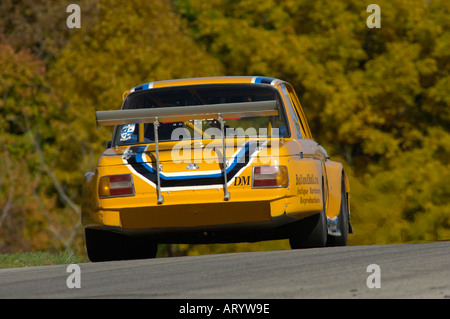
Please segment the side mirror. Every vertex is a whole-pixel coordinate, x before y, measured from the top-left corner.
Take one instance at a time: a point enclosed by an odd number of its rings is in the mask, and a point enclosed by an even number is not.
[[[106,148],[108,149],[109,147],[110,149],[112,145],[112,141],[107,141],[106,144]]]

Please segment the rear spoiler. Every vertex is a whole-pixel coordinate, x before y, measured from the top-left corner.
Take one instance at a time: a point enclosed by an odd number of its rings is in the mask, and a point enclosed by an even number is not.
[[[273,100],[269,101],[251,102],[203,105],[199,105],[176,107],[150,108],[142,109],[131,109],[111,111],[96,111],[96,121],[98,127],[105,126],[120,125],[138,123],[154,123],[156,169],[157,181],[156,185],[157,191],[157,200],[158,204],[164,204],[164,198],[161,193],[160,180],[158,137],[158,127],[160,122],[164,122],[183,121],[199,119],[216,119],[220,122],[220,126],[222,138],[222,172],[224,180],[224,201],[230,200],[230,193],[228,192],[227,183],[225,145],[224,118],[248,117],[261,116],[274,116],[278,115],[277,101]]]
[[[249,117],[260,116],[274,116],[278,115],[277,101],[273,100],[269,101],[251,102],[202,105],[174,107],[133,109],[106,111],[95,111],[97,126],[108,126],[141,123],[167,122],[184,121],[198,119],[217,119],[221,116],[223,118]]]

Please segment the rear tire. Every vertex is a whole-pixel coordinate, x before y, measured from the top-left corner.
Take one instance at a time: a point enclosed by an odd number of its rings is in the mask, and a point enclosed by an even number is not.
[[[148,240],[147,238],[133,237],[126,236],[112,232],[94,229],[86,229],[85,230],[86,248],[89,259],[93,262],[139,259],[155,258],[157,251],[157,244]]]
[[[327,242],[327,225],[326,221],[325,212],[323,211],[318,214],[312,216],[298,222],[293,225],[294,229],[293,233],[289,239],[291,249],[311,248],[324,247]]]

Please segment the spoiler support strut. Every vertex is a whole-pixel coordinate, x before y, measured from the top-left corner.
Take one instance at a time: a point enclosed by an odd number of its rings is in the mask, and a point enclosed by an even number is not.
[[[156,184],[157,192],[157,200],[158,204],[163,204],[164,202],[164,198],[161,193],[160,178],[160,170],[159,157],[158,136],[158,128],[159,124],[158,117],[155,117],[154,123],[154,129],[155,149],[156,165],[157,185]]]
[[[218,115],[218,119],[220,123],[222,139],[222,167],[224,178],[224,200],[226,201],[230,200],[230,193],[228,192],[227,183],[227,165],[226,156],[225,139],[225,135],[224,122],[221,114],[219,113]]]

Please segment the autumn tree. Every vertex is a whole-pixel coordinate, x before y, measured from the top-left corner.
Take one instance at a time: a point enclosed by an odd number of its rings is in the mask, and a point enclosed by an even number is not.
[[[68,222],[74,220],[77,215],[67,219],[67,214],[63,214],[66,203],[57,198],[59,183],[54,177],[41,150],[41,144],[52,143],[56,134],[47,123],[57,119],[57,110],[51,102],[45,82],[45,65],[33,55],[23,50],[16,52],[6,41],[0,44],[0,86],[2,90],[2,98],[0,102],[0,113],[5,116],[0,117],[0,153],[1,159],[0,182],[0,252],[11,252],[19,250],[58,249],[70,249],[74,241],[74,227],[67,228]],[[61,187],[60,193],[65,194]]]
[[[314,136],[336,157],[344,160],[353,181],[352,212],[356,235],[352,237],[355,243],[396,242],[450,238],[450,215],[448,209],[450,190],[447,184],[449,168],[449,86],[450,4],[446,1],[378,1],[381,11],[381,29],[371,29],[366,26],[367,4],[356,0],[338,1],[284,1],[270,0],[256,3],[250,0],[226,1],[174,0],[175,6],[187,23],[192,37],[205,46],[206,50],[222,62],[229,75],[252,74],[278,77],[294,83],[308,116]]]
[[[450,159],[450,3],[445,0],[378,1],[381,11],[381,28],[369,29],[366,24],[368,4],[357,0],[336,1],[234,0],[143,0],[123,1],[113,0],[75,1],[81,8],[81,29],[68,29],[66,23],[68,1],[3,0],[0,6],[0,251],[48,249],[69,249],[84,251],[79,215],[82,182],[84,173],[95,169],[96,162],[112,132],[108,129],[96,130],[94,110],[120,109],[123,92],[134,86],[150,81],[199,76],[233,75],[266,75],[289,81],[295,86],[307,115],[315,139],[325,146],[333,158],[343,161],[351,181],[351,210],[355,233],[349,240],[354,244],[386,243],[450,239],[449,183]]]
[[[0,207],[2,211],[0,229],[4,239],[0,246],[0,251],[27,250],[50,248],[72,248],[83,251],[79,214],[79,207],[83,174],[94,169],[98,158],[105,146],[105,141],[111,138],[111,131],[97,132],[94,113],[95,109],[115,109],[120,107],[123,92],[136,85],[154,80],[173,78],[221,74],[221,63],[202,51],[185,33],[179,16],[174,13],[169,1],[137,1],[124,3],[120,1],[90,1],[78,2],[82,9],[83,25],[81,29],[68,30],[65,24],[67,14],[64,5],[53,5],[51,1],[38,2],[24,0],[17,3],[9,1],[2,2],[2,17],[0,25],[4,40],[0,52],[0,84],[2,89],[1,118],[2,164]],[[75,239],[73,231],[78,229],[78,234]],[[24,36],[20,40],[20,32],[24,32]],[[16,242],[17,238],[21,238],[21,244]]]

